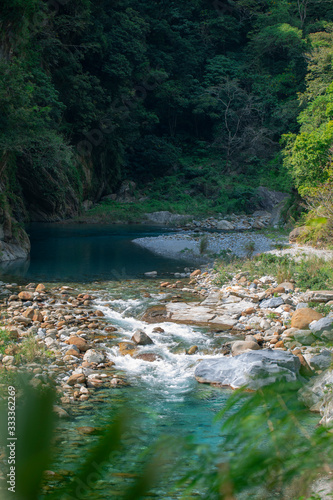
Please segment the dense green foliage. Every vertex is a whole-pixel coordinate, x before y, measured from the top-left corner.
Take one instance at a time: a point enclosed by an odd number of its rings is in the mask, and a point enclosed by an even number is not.
[[[33,217],[71,215],[77,211],[81,200],[95,200],[116,190],[122,179],[135,180],[141,190],[150,189],[149,196],[164,200],[168,195],[176,202],[185,194],[190,198],[209,199],[211,208],[220,211],[251,209],[254,188],[260,184],[289,191],[292,184],[287,170],[282,165],[280,137],[288,132],[287,162],[301,191],[327,178],[323,160],[330,147],[333,132],[330,122],[332,111],[331,65],[333,8],[330,0],[261,0],[168,2],[85,0],[72,1],[4,0],[0,8],[1,41],[0,82],[0,137],[2,188],[22,198]],[[310,174],[303,166],[311,161]],[[300,113],[298,95],[305,110]]]

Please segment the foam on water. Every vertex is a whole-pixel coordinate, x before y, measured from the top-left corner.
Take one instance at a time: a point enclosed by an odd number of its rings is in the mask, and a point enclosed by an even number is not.
[[[194,371],[198,361],[207,357],[221,357],[222,354],[213,354],[206,355],[201,352],[212,347],[213,340],[210,334],[190,325],[184,325],[168,322],[157,324],[149,324],[133,317],[127,317],[129,308],[134,306],[138,308],[143,304],[143,300],[112,300],[111,307],[100,304],[99,309],[118,327],[126,342],[130,340],[136,328],[142,330],[153,340],[154,344],[143,347],[139,347],[140,353],[154,353],[162,358],[153,362],[149,362],[134,358],[129,355],[122,356],[119,351],[119,347],[115,346],[109,349],[109,357],[115,364],[117,369],[124,371],[132,385],[144,387],[147,392],[153,397],[176,401],[182,401],[187,394],[192,391],[196,384],[194,376]],[[186,355],[186,350],[193,345],[198,345],[198,353],[191,355]],[[159,326],[163,328],[163,332],[152,331]],[[116,303],[118,311],[112,308]]]

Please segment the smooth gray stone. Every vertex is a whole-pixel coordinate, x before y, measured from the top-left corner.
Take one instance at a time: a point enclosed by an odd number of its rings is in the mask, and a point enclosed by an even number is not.
[[[150,345],[154,343],[152,340],[144,331],[140,330],[136,330],[134,334],[131,339],[134,342],[138,345],[143,345],[141,346]]]
[[[325,330],[329,332],[333,330],[333,318],[329,317],[325,317],[317,321],[313,321],[309,326],[310,330],[314,333],[315,336],[320,337],[321,335]]]
[[[310,366],[316,370],[324,370],[328,369],[331,365],[333,360],[332,352],[328,350],[325,349],[319,354],[313,356],[310,360]]]
[[[264,300],[261,302],[260,307],[261,309],[276,308],[284,304],[284,300],[280,297],[275,297],[270,299]]]
[[[217,359],[210,359],[202,361],[197,367],[195,371],[195,376],[198,381],[202,383],[216,383],[236,389],[245,386],[251,389],[256,389],[279,380],[283,380],[289,382],[296,381],[298,376],[301,364],[299,358],[286,351],[265,349],[258,351],[252,351],[246,352],[235,357],[225,357]]]
[[[302,302],[298,304],[297,303],[296,310],[304,308],[308,308],[308,306],[309,308],[308,303]]]
[[[295,340],[303,345],[308,346],[312,345],[317,339],[316,338],[313,333],[309,330],[299,330],[294,332],[293,336]]]

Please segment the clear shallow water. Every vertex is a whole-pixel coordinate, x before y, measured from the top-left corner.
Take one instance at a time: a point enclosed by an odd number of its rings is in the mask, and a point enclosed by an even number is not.
[[[101,283],[91,292],[100,297],[95,306],[104,312],[111,324],[118,327],[117,338],[105,344],[109,358],[115,362],[115,367],[120,375],[124,375],[131,386],[97,391],[92,400],[69,408],[72,417],[71,421],[61,422],[58,431],[62,441],[58,446],[58,454],[60,458],[52,469],[58,472],[75,470],[77,465],[83,462],[89,448],[97,442],[97,436],[81,436],[77,427],[92,426],[99,429],[110,423],[121,410],[129,417],[128,432],[124,440],[124,447],[120,453],[115,454],[106,470],[105,476],[100,478],[93,488],[86,487],[86,498],[93,500],[112,499],[117,500],[141,470],[146,450],[163,436],[171,436],[167,441],[175,453],[173,459],[176,466],[168,478],[160,480],[156,488],[145,499],[153,497],[164,500],[186,498],[207,498],[202,491],[183,497],[184,489],[174,487],[176,481],[187,474],[198,460],[196,448],[183,448],[184,439],[189,439],[192,444],[210,448],[214,452],[220,450],[218,460],[226,461],[229,457],[223,449],[222,420],[216,420],[217,415],[225,406],[232,391],[200,384],[194,379],[194,369],[201,358],[221,357],[219,350],[222,343],[230,338],[228,334],[216,335],[203,328],[171,323],[147,324],[139,319],[148,306],[158,304],[167,298],[165,293],[158,293],[158,282],[138,280],[125,283]],[[143,329],[154,340],[154,345],[138,347],[140,353],[153,352],[162,358],[152,363],[120,355],[118,345],[120,341],[130,340],[134,330]],[[304,425],[314,426],[319,418],[314,415],[305,416]],[[195,343],[199,349],[197,354],[190,356],[184,352]],[[150,291],[150,298],[143,297],[144,291]],[[165,332],[153,332],[158,325]],[[170,452],[166,447],[165,454]],[[260,498],[255,495],[250,498]]]
[[[122,280],[142,276],[145,272],[158,271],[161,276],[173,272],[183,272],[185,267],[191,265],[191,262],[166,258],[157,255],[131,242],[134,238],[166,234],[172,231],[167,228],[161,228],[138,225],[93,225],[71,224],[39,224],[28,225],[27,230],[30,237],[32,246],[30,260],[6,263],[0,264],[0,275],[8,279],[12,278],[33,281],[57,281],[90,282],[96,280]]]
[[[100,297],[96,306],[118,330],[117,338],[110,344],[106,344],[109,358],[113,361],[118,372],[125,375],[131,386],[114,389],[104,389],[96,392],[94,400],[69,409],[74,418],[69,422],[60,423],[59,430],[62,441],[58,447],[58,453],[60,458],[53,469],[60,472],[64,470],[73,471],[76,465],[83,462],[85,451],[97,440],[96,436],[79,436],[78,427],[89,426],[100,428],[110,423],[117,413],[125,410],[126,415],[130,417],[128,435],[125,441],[125,449],[113,461],[107,471],[106,478],[99,481],[97,487],[87,491],[88,497],[96,500],[120,498],[116,495],[130,485],[133,478],[122,474],[137,474],[144,459],[139,455],[162,436],[169,436],[175,440],[170,447],[180,446],[177,457],[184,455],[170,481],[160,481],[152,496],[163,499],[180,498],[181,492],[172,491],[171,484],[188,471],[193,455],[186,456],[180,445],[181,441],[186,438],[197,444],[211,446],[214,450],[223,438],[220,431],[221,421],[214,422],[214,418],[226,403],[231,391],[198,384],[194,377],[194,370],[199,360],[205,357],[221,356],[218,351],[223,339],[214,337],[212,333],[202,328],[171,323],[148,324],[140,320],[141,313],[150,305],[158,304],[166,298],[166,294],[155,293],[158,288],[154,282],[149,282],[146,287],[151,293],[151,298],[143,298],[139,290],[145,284],[141,279],[136,290],[132,288],[133,282],[128,283],[128,289],[123,282],[123,297],[119,298],[120,284],[106,284],[105,289],[92,292]],[[154,341],[154,345],[138,347],[140,353],[153,352],[162,358],[152,363],[136,359],[128,355],[120,356],[118,342],[130,340],[135,329],[143,329]],[[198,354],[190,356],[184,351],[196,343],[199,349]],[[163,328],[164,332],[152,332],[158,326]]]
[[[71,282],[75,288],[92,293],[99,298],[96,307],[103,310],[110,323],[118,326],[117,338],[106,345],[110,359],[114,361],[120,374],[124,374],[130,383],[129,387],[97,390],[89,401],[66,408],[71,415],[71,420],[59,422],[57,433],[57,454],[51,469],[60,474],[54,484],[64,484],[78,465],[83,463],[87,454],[98,438],[93,435],[81,435],[77,428],[84,426],[91,426],[100,429],[114,419],[119,411],[125,411],[131,417],[125,449],[117,455],[108,468],[106,478],[100,478],[94,487],[85,490],[85,495],[76,497],[94,500],[117,499],[133,479],[133,475],[139,473],[144,459],[142,455],[155,440],[164,435],[172,436],[178,445],[184,437],[189,436],[197,445],[207,445],[214,449],[224,440],[220,432],[222,422],[214,422],[214,418],[224,406],[230,394],[229,390],[200,385],[194,380],[194,369],[199,360],[205,357],[220,356],[219,349],[225,338],[212,334],[204,329],[170,323],[150,325],[144,323],[139,319],[146,308],[166,299],[165,293],[160,293],[159,282],[142,278],[143,273],[154,270],[158,271],[160,276],[181,270],[192,263],[159,257],[131,243],[133,238],[160,234],[169,230],[136,226],[95,226],[49,225],[35,225],[29,228],[32,241],[31,262],[18,263],[2,269],[3,275],[0,279],[46,282]],[[120,356],[117,344],[123,340],[129,340],[137,328],[143,329],[154,341],[154,345],[140,348],[140,352],[154,352],[162,358],[152,363],[136,360],[129,356]],[[161,499],[181,498],[181,493],[171,490],[172,481],[162,481],[150,496]],[[188,471],[193,457],[190,453],[182,462],[173,477],[175,479]],[[198,355],[188,356],[184,351],[194,344],[199,347]],[[160,333],[152,331],[157,325],[166,330]],[[205,498],[199,492],[196,497]],[[148,291],[151,297],[145,297]]]

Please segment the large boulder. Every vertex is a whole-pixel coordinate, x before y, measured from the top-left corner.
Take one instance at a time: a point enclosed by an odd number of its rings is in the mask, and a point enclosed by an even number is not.
[[[291,321],[291,327],[293,328],[302,329],[308,329],[311,322],[319,320],[324,316],[311,308],[302,308],[297,310],[296,310],[293,315]]]
[[[299,358],[288,352],[276,350],[265,349],[258,351],[252,351],[246,352],[235,357],[225,357],[217,359],[210,359],[202,361],[197,367],[195,371],[195,376],[199,383],[212,383],[230,387],[235,389],[246,386],[250,389],[255,390],[265,385],[281,380],[291,382],[297,380],[301,364]]]
[[[304,227],[296,227],[290,232],[289,237],[289,242],[292,243],[296,243],[299,237],[307,231],[308,230]]]

